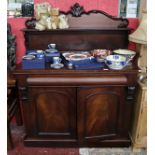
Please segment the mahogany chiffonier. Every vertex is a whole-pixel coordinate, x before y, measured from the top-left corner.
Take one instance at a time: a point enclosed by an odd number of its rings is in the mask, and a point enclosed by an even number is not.
[[[129,146],[131,142],[129,134],[131,126],[131,118],[133,110],[135,91],[136,89],[138,69],[134,62],[131,66],[122,70],[107,70],[103,69],[95,70],[79,70],[63,68],[61,69],[51,69],[47,63],[46,69],[40,69],[24,70],[21,65],[18,65],[14,74],[17,78],[20,96],[22,102],[23,108],[24,122],[26,135],[23,143],[28,146],[58,146],[99,147],[108,146],[106,147]],[[69,29],[63,29],[40,31],[33,29],[24,29],[26,49],[46,49],[48,44],[55,43],[59,51],[83,51],[101,48],[107,49],[128,48],[128,35],[130,30],[127,19],[117,18],[107,14],[101,11],[95,10],[87,12],[84,11],[74,12],[76,9],[64,13],[68,16],[70,27]],[[77,3],[74,7],[77,8],[82,9]]]

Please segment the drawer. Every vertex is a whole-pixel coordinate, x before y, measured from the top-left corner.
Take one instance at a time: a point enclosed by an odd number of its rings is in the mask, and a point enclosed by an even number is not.
[[[40,85],[38,86],[45,85],[55,85],[53,86],[66,85],[74,86],[81,85],[113,85],[126,85],[128,81],[127,77],[125,76],[110,76],[104,75],[106,76],[90,76],[92,77],[84,76],[78,76],[74,77],[68,76],[64,77],[59,76],[49,77],[28,77],[26,81],[27,81],[28,84],[33,86]]]

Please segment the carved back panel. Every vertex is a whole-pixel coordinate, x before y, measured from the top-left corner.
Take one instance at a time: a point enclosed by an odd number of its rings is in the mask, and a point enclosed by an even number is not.
[[[48,44],[52,43],[56,43],[57,45],[58,50],[63,51],[68,51],[72,50],[76,51],[83,50],[90,50],[98,48],[114,49],[121,48],[127,48],[128,46],[128,35],[130,30],[131,29],[127,28],[128,24],[128,19],[118,18],[110,15],[102,11],[98,10],[92,10],[88,12],[83,11],[85,10],[77,3],[67,12],[60,11],[61,14],[65,14],[68,17],[70,29],[62,29],[52,30],[40,31],[33,29],[25,29],[24,28],[26,49],[46,49]]]
[[[93,10],[86,12],[82,6],[81,6],[77,3],[75,3],[68,12],[66,12],[60,11],[61,14],[63,14],[67,15],[69,20],[69,24],[71,28],[126,28],[128,25],[128,20],[124,18],[118,18],[114,16],[112,16],[103,11],[99,10]]]

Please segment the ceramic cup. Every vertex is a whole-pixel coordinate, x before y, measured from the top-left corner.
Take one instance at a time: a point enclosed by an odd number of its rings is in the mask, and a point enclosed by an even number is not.
[[[53,57],[53,64],[60,64],[62,59],[59,57]]]
[[[56,44],[52,43],[50,44],[48,44],[48,48],[51,49],[55,49],[56,48]]]

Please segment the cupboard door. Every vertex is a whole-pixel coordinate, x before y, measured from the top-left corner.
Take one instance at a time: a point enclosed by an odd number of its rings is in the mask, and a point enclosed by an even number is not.
[[[62,140],[76,139],[76,100],[75,102],[76,96],[76,90],[75,88],[71,88],[61,87],[60,88],[54,87],[47,87],[41,86],[43,87],[31,86],[33,87],[29,87],[29,108],[30,112],[27,116],[29,117],[29,130],[28,136],[40,138],[50,138],[51,142],[53,140],[64,139]]]
[[[125,135],[123,131],[124,122],[129,120],[124,120],[124,112],[125,100],[124,87],[101,87],[93,88],[87,87],[83,87],[78,89],[78,127],[79,127],[78,131],[80,143],[95,142],[101,143],[105,140],[111,140],[123,138]]]

